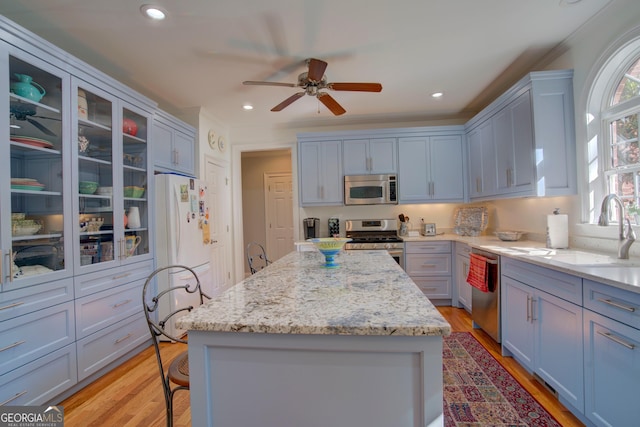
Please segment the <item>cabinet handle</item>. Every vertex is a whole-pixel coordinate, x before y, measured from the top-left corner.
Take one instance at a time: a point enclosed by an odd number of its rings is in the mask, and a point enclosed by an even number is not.
[[[13,281],[13,274],[14,276],[13,269],[13,255],[12,250],[9,250],[8,254],[7,252],[8,257],[9,267],[9,272],[8,281],[11,282]]]
[[[529,322],[531,321],[531,298],[528,294],[527,296],[526,311],[526,321]]]
[[[477,177],[476,180],[476,192],[480,194],[481,192],[482,194],[482,182],[480,177]]]
[[[132,300],[130,299],[128,299],[124,301],[113,305],[112,308],[115,309],[127,304],[131,302]]]
[[[27,341],[21,340],[23,341],[18,341],[12,344],[6,346],[2,348],[0,348],[0,352],[2,352],[18,346],[26,342]]]
[[[432,196],[434,195],[435,191],[434,186],[434,182],[432,181],[430,182],[429,183],[429,195]]]
[[[120,260],[125,259],[127,258],[125,254],[125,241],[124,239],[120,239],[118,240],[119,248],[119,256],[118,256]]]
[[[622,339],[608,332],[597,331],[598,334],[603,336],[631,350],[635,349],[635,344],[629,343]]]
[[[532,297],[531,296],[530,302],[531,300],[531,323],[532,323],[538,319],[535,316],[535,308],[536,298]]]
[[[177,166],[180,162],[180,154],[179,150],[176,150],[176,159],[175,163]]]
[[[607,299],[601,298],[597,298],[598,301],[626,311],[633,312],[635,312],[635,307],[633,307],[627,306],[617,302]]]
[[[0,311],[3,310],[16,307],[24,304],[24,302],[17,302],[4,306],[0,307]]]
[[[112,277],[112,280],[117,280],[119,279],[128,277],[130,274],[131,273],[127,273],[123,274],[115,276]]]
[[[116,340],[115,343],[116,344],[118,344],[132,337],[132,334],[130,333],[125,336]]]
[[[0,250],[0,286],[3,282],[3,275],[2,270],[3,266],[2,255],[2,250]]]
[[[435,291],[438,289],[434,287],[430,287],[428,288],[422,288],[423,291]]]
[[[28,390],[24,390],[16,394],[12,397],[2,402],[0,402],[0,406],[4,406],[13,401],[26,394]]]
[[[422,264],[423,267],[430,268],[434,268],[437,266],[434,264],[428,264],[424,263],[426,264]]]

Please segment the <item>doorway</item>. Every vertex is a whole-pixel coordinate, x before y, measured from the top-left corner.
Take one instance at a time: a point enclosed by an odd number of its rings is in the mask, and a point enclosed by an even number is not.
[[[268,194],[265,190],[267,176],[273,176],[285,174],[292,175],[292,150],[288,148],[257,151],[241,151],[240,155],[242,215],[242,259],[244,263],[243,270],[245,278],[249,273],[244,250],[249,242],[255,241],[265,246],[269,259],[275,261],[282,252],[287,253],[293,250],[293,236],[290,240],[290,248],[287,252],[283,245],[279,248],[270,240],[267,215]],[[295,213],[293,207],[293,182],[290,186],[291,206],[287,215],[282,218],[278,218],[279,226],[293,231],[294,217]]]

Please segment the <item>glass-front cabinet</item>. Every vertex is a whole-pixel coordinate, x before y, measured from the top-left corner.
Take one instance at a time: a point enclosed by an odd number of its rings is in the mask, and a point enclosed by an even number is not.
[[[0,171],[0,291],[6,291],[144,260],[151,259],[148,183],[150,179],[148,135],[151,113],[129,102],[126,93],[117,90],[115,95],[99,88],[100,82],[87,82],[7,44],[0,42],[0,93],[6,94],[0,109],[5,125],[1,126]]]
[[[126,263],[149,255],[149,214],[147,192],[147,183],[149,178],[147,132],[149,116],[107,93],[80,80],[72,79],[73,91],[77,106],[74,110],[75,125],[72,138],[78,142],[73,157],[78,170],[72,183],[78,191],[74,208],[74,216],[77,220],[78,233],[76,239],[78,250],[75,254],[76,271],[88,271],[104,268],[107,263],[114,264]]]
[[[19,288],[40,282],[45,277],[49,280],[70,276],[72,272],[68,261],[71,253],[69,220],[71,197],[69,192],[71,179],[69,158],[65,141],[68,137],[69,99],[65,94],[69,89],[70,77],[65,72],[22,52],[2,44],[0,48],[0,66],[9,69],[0,85],[0,93],[5,93],[5,101],[0,108],[5,125],[1,127],[2,139],[0,150],[3,166],[0,171],[0,233],[3,271],[0,280],[3,291]]]

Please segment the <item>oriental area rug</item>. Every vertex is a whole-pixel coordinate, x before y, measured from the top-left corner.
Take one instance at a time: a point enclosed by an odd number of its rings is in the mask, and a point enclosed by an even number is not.
[[[529,426],[552,427],[560,425],[495,359],[469,332],[454,332],[443,340],[444,427],[463,427],[502,426],[522,427]]]

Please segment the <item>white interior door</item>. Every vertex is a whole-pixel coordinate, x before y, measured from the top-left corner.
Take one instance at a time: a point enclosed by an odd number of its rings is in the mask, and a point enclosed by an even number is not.
[[[293,202],[292,179],[291,173],[266,173],[264,181],[265,183],[265,207],[266,229],[266,249],[268,258],[272,261],[274,261],[294,250],[293,221]]]
[[[225,290],[231,285],[231,260],[230,255],[232,251],[230,237],[230,192],[228,176],[228,166],[210,157],[206,157],[205,178],[207,183],[209,199],[211,248],[211,267],[213,274],[213,287],[216,294]]]

